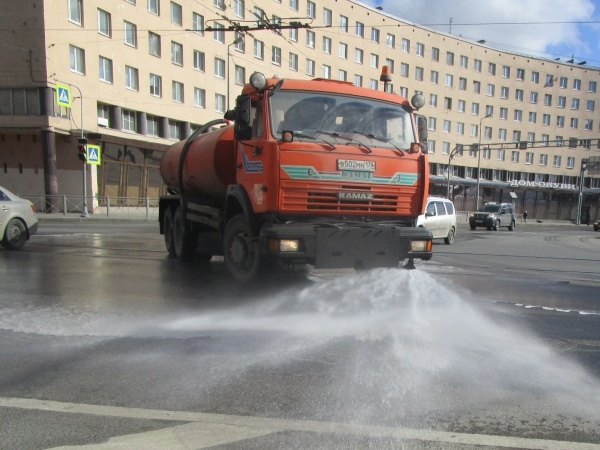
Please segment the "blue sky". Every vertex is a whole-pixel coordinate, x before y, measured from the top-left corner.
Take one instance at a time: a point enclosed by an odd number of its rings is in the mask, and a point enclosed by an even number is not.
[[[514,52],[567,61],[573,58],[576,64],[585,60],[588,65],[600,67],[600,0],[358,0],[370,6],[381,6],[385,12],[425,26],[455,35],[476,40],[484,39],[488,45]]]

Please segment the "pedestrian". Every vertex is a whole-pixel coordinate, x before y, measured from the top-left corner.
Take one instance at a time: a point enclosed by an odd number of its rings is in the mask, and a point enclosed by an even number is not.
[[[522,217],[523,215],[523,222],[526,223],[527,223],[528,212],[526,211],[524,211]]]
[[[589,209],[586,212],[585,218],[585,222],[587,225],[588,226],[590,225],[591,215]]]

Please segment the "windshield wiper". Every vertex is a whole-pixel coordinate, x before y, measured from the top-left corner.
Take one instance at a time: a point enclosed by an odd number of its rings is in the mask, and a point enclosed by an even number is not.
[[[296,131],[292,130],[293,135],[313,140],[319,140],[331,146],[333,150],[337,149],[334,143],[328,141],[328,140],[324,139],[321,137],[317,137],[316,134],[315,130],[300,130]]]
[[[362,148],[367,149],[368,153],[372,153],[372,149],[364,143],[357,141],[352,138],[336,132],[332,132],[321,130],[316,130],[316,133],[324,134],[330,136],[337,138],[340,138],[346,140],[349,144],[357,146],[358,148]]]
[[[391,139],[380,137],[370,133],[369,134],[356,131],[353,132],[353,133],[361,135],[371,139],[390,144],[396,149],[400,152],[401,156],[404,156],[405,154],[404,150],[400,149],[393,141],[392,139]]]

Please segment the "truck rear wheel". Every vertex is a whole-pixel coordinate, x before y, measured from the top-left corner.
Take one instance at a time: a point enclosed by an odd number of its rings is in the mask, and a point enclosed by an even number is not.
[[[189,261],[193,259],[196,241],[195,240],[195,235],[190,231],[186,229],[181,207],[178,206],[173,216],[173,242],[175,253],[178,259],[185,261]]]
[[[259,243],[257,237],[252,236],[249,224],[246,218],[243,214],[239,214],[231,218],[225,229],[223,246],[225,263],[228,270],[236,280],[243,283],[247,283],[251,281],[258,275],[261,265]]]
[[[174,243],[173,222],[173,212],[171,208],[166,208],[163,219],[163,230],[166,249],[171,256],[177,256]]]

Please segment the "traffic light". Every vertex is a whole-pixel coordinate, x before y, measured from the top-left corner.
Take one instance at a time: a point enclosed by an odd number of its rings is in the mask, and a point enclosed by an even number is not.
[[[87,162],[87,149],[86,145],[87,143],[87,139],[83,138],[79,138],[78,141],[78,156],[81,161],[86,162]]]

